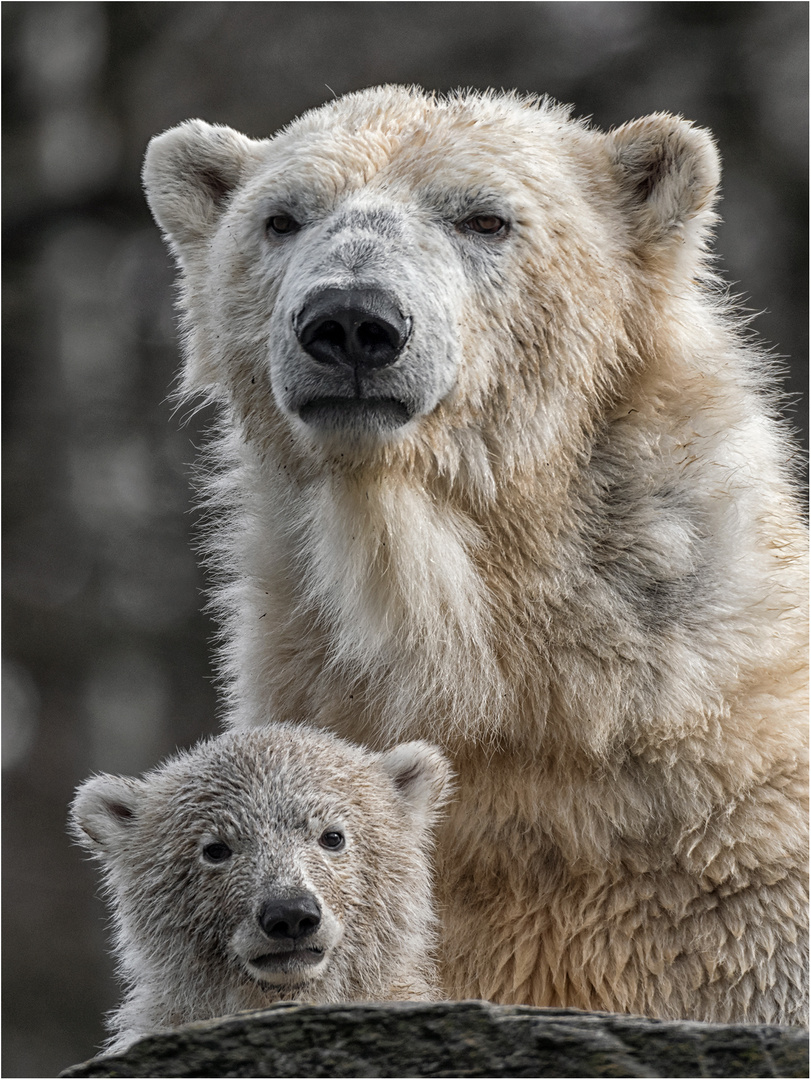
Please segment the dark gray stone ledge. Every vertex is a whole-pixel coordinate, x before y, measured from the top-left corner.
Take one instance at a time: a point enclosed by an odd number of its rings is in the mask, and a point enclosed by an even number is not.
[[[614,1014],[495,1005],[484,1002],[463,1002],[312,1006],[281,1004],[269,1009],[187,1025],[165,1034],[145,1037],[123,1054],[101,1056],[62,1072],[63,1077],[649,1077],[809,1077],[808,1030],[765,1025],[727,1025],[655,1020]]]

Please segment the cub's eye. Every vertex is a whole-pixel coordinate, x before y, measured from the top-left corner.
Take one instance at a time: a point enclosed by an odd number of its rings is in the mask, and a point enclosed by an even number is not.
[[[215,864],[222,863],[228,860],[233,853],[229,846],[222,842],[213,842],[203,847],[203,856],[206,861]]]
[[[297,232],[300,228],[299,223],[289,215],[285,214],[276,214],[269,218],[267,225],[267,231],[274,235],[286,235]]]
[[[483,214],[476,215],[462,222],[460,228],[464,231],[472,232],[484,235],[493,236],[505,233],[508,229],[508,223],[503,219],[495,215]]]
[[[323,833],[319,839],[320,846],[332,851],[338,851],[343,849],[346,841],[343,833],[336,830],[328,830]]]

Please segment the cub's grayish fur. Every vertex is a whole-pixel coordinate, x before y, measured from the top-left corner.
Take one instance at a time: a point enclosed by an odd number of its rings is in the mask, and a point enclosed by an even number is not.
[[[224,734],[181,753],[139,779],[104,774],[88,779],[78,790],[71,809],[71,829],[78,842],[100,860],[115,922],[115,950],[126,991],[124,1002],[110,1017],[110,1049],[119,1050],[144,1033],[283,1000],[322,1002],[437,998],[434,956],[436,918],[430,879],[433,820],[447,793],[451,769],[441,752],[425,742],[412,742],[381,753],[366,752],[327,733],[277,723],[257,731]]]

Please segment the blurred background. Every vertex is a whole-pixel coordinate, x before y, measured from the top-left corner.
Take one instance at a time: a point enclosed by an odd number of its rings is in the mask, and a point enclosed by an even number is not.
[[[758,316],[754,326],[787,364],[788,413],[799,430],[807,428],[807,3],[67,3],[7,2],[2,5],[4,161],[4,576],[3,697],[4,1077],[43,1077],[92,1055],[102,1036],[102,1013],[117,1002],[96,873],[65,836],[65,814],[75,785],[95,770],[137,773],[217,726],[209,658],[211,628],[202,612],[204,581],[192,551],[195,515],[190,503],[189,467],[212,416],[203,412],[184,426],[165,400],[179,362],[172,307],[172,267],[140,193],[139,167],[149,136],[191,116],[226,123],[258,138],[334,95],[381,82],[413,82],[436,89],[491,86],[550,93],[605,128],[658,109],[678,112],[714,130],[724,159],[723,223],[717,241],[723,273]]]

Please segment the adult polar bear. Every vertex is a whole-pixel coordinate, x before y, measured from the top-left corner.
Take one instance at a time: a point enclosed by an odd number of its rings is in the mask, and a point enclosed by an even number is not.
[[[349,95],[305,115],[270,140],[255,140],[192,120],[152,140],[143,173],[150,205],[180,265],[186,361],[181,390],[221,402],[223,423],[207,493],[220,511],[208,547],[222,580],[217,597],[225,623],[223,657],[232,726],[255,726],[275,717],[322,725],[377,748],[420,736],[444,743],[454,760],[460,790],[440,839],[439,892],[443,910],[446,988],[450,995],[701,1019],[799,1022],[806,1008],[806,781],[803,763],[805,542],[786,465],[792,455],[763,395],[764,364],[716,289],[704,253],[720,173],[710,135],[671,115],[655,114],[603,135],[549,103],[502,94],[428,95],[416,89],[385,87]]]

